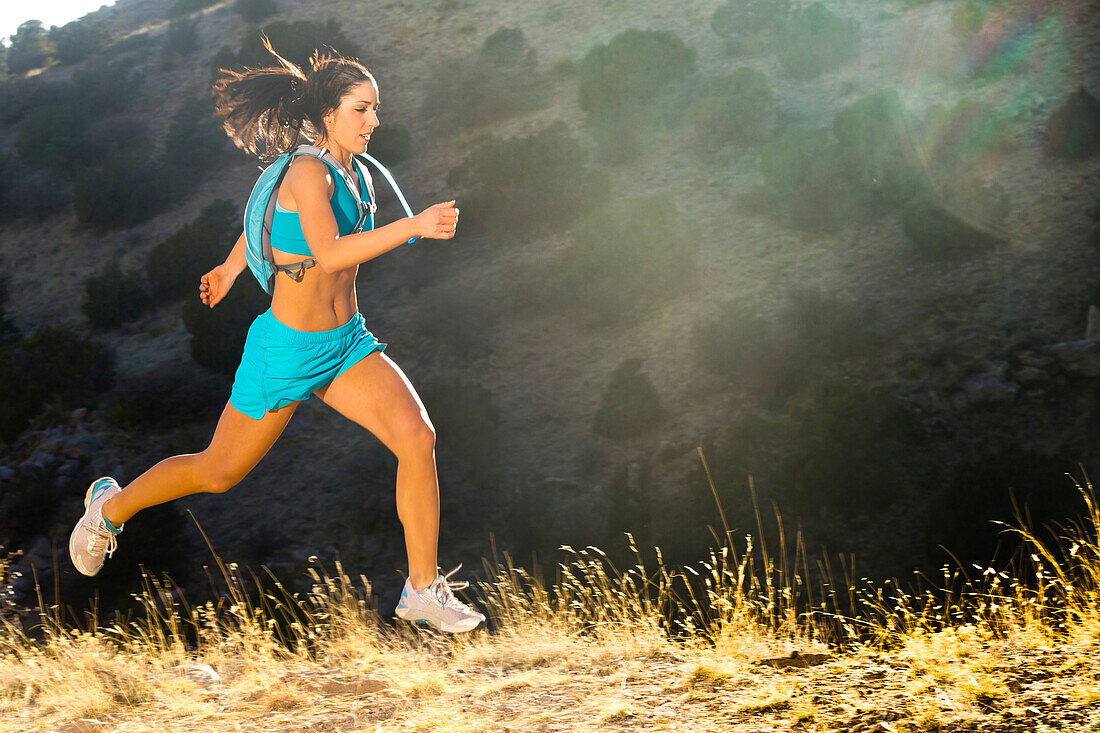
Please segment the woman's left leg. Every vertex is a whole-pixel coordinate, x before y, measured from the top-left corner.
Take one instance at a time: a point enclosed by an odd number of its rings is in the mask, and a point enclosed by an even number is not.
[[[398,459],[396,498],[398,515],[404,530],[409,566],[409,578],[414,588],[421,589],[429,585],[436,576],[439,517],[438,481],[435,460],[435,431],[422,402],[408,379],[399,367],[381,351],[375,351],[357,362],[324,387],[313,392],[333,409],[374,434]]]

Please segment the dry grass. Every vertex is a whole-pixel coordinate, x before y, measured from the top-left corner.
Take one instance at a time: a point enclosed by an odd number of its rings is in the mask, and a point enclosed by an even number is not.
[[[595,547],[572,552],[551,589],[505,558],[490,565],[476,595],[491,618],[493,630],[452,637],[385,623],[371,609],[367,580],[352,583],[338,563],[333,574],[314,572],[312,593],[298,599],[275,581],[254,603],[237,566],[218,563],[230,592],[221,602],[190,607],[168,583],[146,579],[144,616],[130,624],[81,631],[48,621],[41,639],[33,640],[8,624],[0,636],[0,731],[523,730],[676,730],[690,723],[692,731],[864,729],[930,731],[953,725],[981,729],[1016,719],[1025,729],[1100,730],[1100,625],[1097,618],[1100,520],[1090,483],[1080,488],[1089,513],[1066,531],[1068,552],[1061,557],[1021,523],[1013,528],[1033,551],[1018,573],[946,574],[944,587],[917,597],[846,583],[842,599],[824,583],[814,594],[803,580],[808,563],[800,540],[789,568],[784,545],[776,557],[749,542],[739,556],[730,535],[701,566],[674,573],[659,560],[651,570],[635,548],[636,565],[620,571]],[[1013,579],[1026,570],[1035,582],[1028,587]]]

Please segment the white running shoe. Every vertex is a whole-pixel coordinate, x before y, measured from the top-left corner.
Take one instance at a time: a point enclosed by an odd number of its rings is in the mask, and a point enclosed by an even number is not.
[[[78,571],[87,576],[94,576],[99,572],[105,561],[105,556],[111,556],[117,547],[116,532],[112,532],[107,526],[102,516],[102,507],[107,499],[122,491],[116,480],[110,477],[102,477],[92,482],[86,493],[84,502],[86,510],[70,536],[69,549],[72,562]],[[120,525],[118,532],[123,531]]]
[[[461,590],[469,585],[465,582],[450,582],[446,580],[460,568],[461,564],[445,575],[438,574],[429,586],[419,591],[412,587],[410,579],[406,581],[395,612],[396,616],[410,622],[421,622],[428,623],[445,632],[469,632],[485,621],[484,616],[456,599],[451,590]]]

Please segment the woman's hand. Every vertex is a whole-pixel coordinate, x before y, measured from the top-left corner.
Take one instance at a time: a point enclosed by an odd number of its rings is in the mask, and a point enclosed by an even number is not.
[[[418,225],[418,232],[421,237],[435,239],[448,239],[453,238],[456,229],[459,212],[458,208],[454,206],[455,200],[437,204],[425,210],[415,217]]]
[[[236,276],[224,264],[216,267],[200,278],[199,295],[202,302],[211,308],[224,298],[235,281]]]

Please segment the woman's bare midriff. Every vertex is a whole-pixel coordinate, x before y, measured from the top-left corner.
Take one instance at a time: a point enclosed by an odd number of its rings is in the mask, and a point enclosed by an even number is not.
[[[291,328],[302,331],[322,331],[336,328],[346,323],[355,315],[357,308],[355,281],[358,265],[333,273],[326,273],[318,264],[304,271],[302,280],[295,282],[284,272],[278,272],[275,279],[271,308],[272,314],[278,321]],[[300,255],[285,252],[273,248],[272,252],[276,264],[293,264],[308,258]],[[291,211],[297,211],[297,207],[289,190],[281,189],[278,196],[279,205]],[[329,198],[334,194],[330,183]]]

